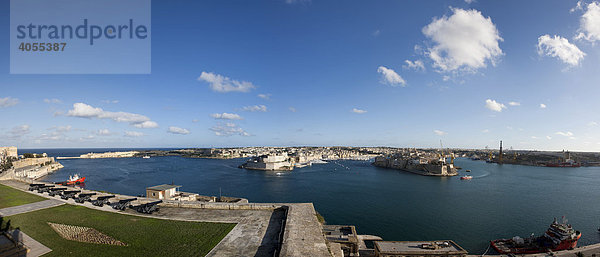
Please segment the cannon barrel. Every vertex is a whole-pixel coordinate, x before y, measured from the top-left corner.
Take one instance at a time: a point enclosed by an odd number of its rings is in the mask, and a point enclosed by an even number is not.
[[[112,208],[118,210],[124,210],[131,205],[129,203],[132,201],[137,200],[137,198],[131,198],[127,199],[123,199],[118,201],[119,202],[111,203]]]
[[[158,211],[160,207],[156,206],[160,203],[162,203],[162,200],[157,200],[159,201],[155,201],[142,204],[136,206],[132,206],[132,208],[141,213],[151,214],[155,211]]]
[[[61,198],[65,200],[69,200],[67,199],[71,198],[75,196],[75,194],[82,192],[79,190],[68,190],[66,191],[62,191],[62,193]]]
[[[91,200],[92,204],[96,206],[102,207],[105,204],[109,204],[109,199],[116,197],[113,195],[109,195],[107,196],[100,196],[95,199],[96,200]]]
[[[54,196],[60,194],[62,190],[63,191],[67,189],[68,188],[50,188],[48,193],[49,193],[50,196]]]
[[[33,183],[35,184],[30,184],[29,187],[30,188],[27,190],[32,191],[39,189],[40,187],[45,185],[46,184]]]
[[[154,205],[164,202],[161,200],[156,200],[158,201],[148,202],[150,203],[145,203],[145,205]]]
[[[97,194],[95,193],[80,193],[75,199],[74,197],[75,202],[79,203],[83,203],[91,198],[91,196]]]
[[[38,193],[48,192],[50,189],[51,188],[55,186],[53,185],[43,185],[45,186],[41,186],[37,189]]]

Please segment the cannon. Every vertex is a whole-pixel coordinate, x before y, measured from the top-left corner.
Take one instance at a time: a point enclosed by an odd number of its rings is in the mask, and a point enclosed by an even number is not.
[[[159,200],[157,201],[151,202],[133,206],[130,207],[140,213],[152,214],[154,211],[158,211],[159,209],[158,204],[163,202],[161,201],[163,200]]]
[[[113,209],[120,210],[124,210],[128,207],[130,206],[130,202],[131,202],[138,199],[136,198],[132,198],[128,199],[125,199],[117,201],[119,202],[110,203]]]
[[[54,185],[42,185],[44,186],[40,186],[37,190],[39,194],[40,193],[49,192],[50,189],[54,187]]]
[[[90,201],[91,197],[92,196],[97,194],[95,193],[81,193],[76,197],[74,197],[75,202],[80,203],[84,203],[86,201]]]
[[[101,207],[105,204],[109,204],[109,199],[116,197],[113,195],[109,195],[107,196],[100,196],[93,200],[91,200],[91,201],[94,206],[98,206]]]
[[[61,197],[62,199],[67,200],[70,198],[74,198],[76,194],[82,192],[79,190],[67,190],[62,192]]]
[[[36,184],[31,184],[29,185],[29,189],[27,190],[31,191],[38,190],[41,186],[45,186],[45,184],[34,183]]]
[[[66,188],[50,188],[48,192],[49,196],[53,196],[60,195],[62,192],[63,191],[68,189]]]

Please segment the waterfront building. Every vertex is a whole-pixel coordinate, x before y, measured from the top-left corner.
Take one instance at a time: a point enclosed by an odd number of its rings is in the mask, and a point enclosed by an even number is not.
[[[177,189],[182,186],[177,185],[167,184],[158,185],[146,188],[146,197],[151,198],[163,200],[187,201],[197,201],[198,194],[193,193],[181,192]]]
[[[467,255],[467,251],[451,240],[442,240],[438,241],[374,241],[375,253],[375,257],[406,257],[413,256],[417,257],[428,256],[461,257],[465,257]]]
[[[287,153],[283,153],[279,154],[265,155],[253,158],[249,160],[241,166],[241,168],[258,170],[277,171],[288,170],[292,170],[294,166],[288,157]]]
[[[356,231],[355,226],[339,225],[323,225],[323,233],[325,237],[330,244],[339,244],[339,246],[343,252],[343,256],[359,256],[359,242]]]

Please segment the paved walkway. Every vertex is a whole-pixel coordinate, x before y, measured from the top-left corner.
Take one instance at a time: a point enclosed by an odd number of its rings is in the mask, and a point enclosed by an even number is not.
[[[52,200],[47,200],[28,204],[0,209],[0,216],[10,216],[39,210],[58,206],[65,204],[64,202],[57,200],[56,200],[50,199]]]

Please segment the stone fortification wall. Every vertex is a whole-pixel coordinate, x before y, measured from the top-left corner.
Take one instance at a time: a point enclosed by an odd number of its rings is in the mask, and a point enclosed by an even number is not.
[[[44,157],[40,158],[30,158],[22,159],[13,162],[13,167],[16,169],[29,166],[35,166],[40,165],[44,163],[50,162],[54,163],[55,162],[54,157]]]

